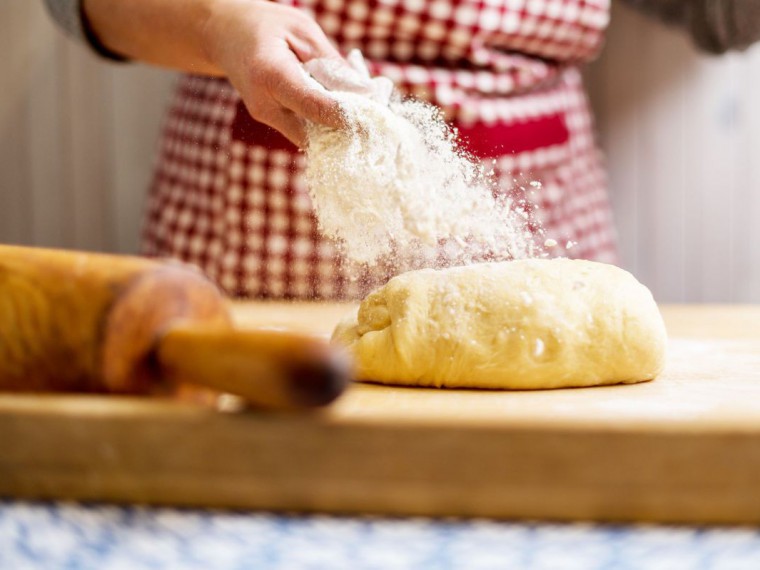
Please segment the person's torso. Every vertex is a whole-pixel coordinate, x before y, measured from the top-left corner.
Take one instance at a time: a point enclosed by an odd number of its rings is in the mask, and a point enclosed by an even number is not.
[[[443,108],[448,118],[464,124],[505,118],[516,111],[498,103],[506,97],[550,88],[564,69],[590,60],[599,52],[609,20],[610,0],[277,0],[310,12],[326,33],[343,52],[357,47],[363,52],[375,74],[384,75],[392,79],[403,92],[434,103]]]
[[[614,246],[603,172],[598,158],[578,65],[597,54],[608,18],[609,0],[382,0],[280,0],[309,10],[341,50],[362,49],[374,73],[392,78],[401,92],[440,105],[472,153],[494,168],[498,191],[529,215],[536,212],[544,229],[537,238],[550,236],[568,248],[567,255],[607,261],[614,261]],[[389,275],[384,267],[374,268],[359,280],[349,276],[333,243],[321,235],[303,178],[304,156],[280,134],[253,119],[230,84],[222,79],[187,76],[180,81],[165,129],[149,204],[144,239],[144,253],[178,258],[196,264],[229,293],[237,296],[280,298],[357,298]],[[539,181],[538,188],[520,180]]]

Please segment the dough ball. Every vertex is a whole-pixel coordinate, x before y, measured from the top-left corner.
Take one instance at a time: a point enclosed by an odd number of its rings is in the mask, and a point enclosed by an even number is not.
[[[539,389],[639,382],[652,379],[664,368],[666,332],[659,310],[649,290],[623,269],[610,265],[587,261],[563,259],[542,259],[480,264],[443,270],[420,270],[399,275],[364,299],[356,314],[337,325],[332,341],[347,347],[355,356],[357,378],[389,384],[440,387],[469,387],[499,389]]]

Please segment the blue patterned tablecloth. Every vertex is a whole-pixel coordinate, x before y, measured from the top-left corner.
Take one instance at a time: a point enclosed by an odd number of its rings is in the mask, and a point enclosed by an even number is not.
[[[391,570],[402,569],[575,570],[760,570],[760,532],[752,529],[590,525],[582,524],[505,523],[480,520],[474,521],[300,516],[128,507],[0,502],[0,570],[113,569],[136,570],[147,568],[196,569]]]

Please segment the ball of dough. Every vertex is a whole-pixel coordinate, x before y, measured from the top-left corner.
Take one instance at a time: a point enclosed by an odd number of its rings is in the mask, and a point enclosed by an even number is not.
[[[542,259],[479,264],[442,270],[428,269],[401,274],[365,298],[357,313],[339,324],[333,334],[334,342],[346,346],[355,357],[357,378],[389,384],[440,387],[470,387],[500,389],[539,389],[639,382],[652,379],[664,368],[667,331],[651,292],[627,272],[615,266],[587,261],[563,259]]]

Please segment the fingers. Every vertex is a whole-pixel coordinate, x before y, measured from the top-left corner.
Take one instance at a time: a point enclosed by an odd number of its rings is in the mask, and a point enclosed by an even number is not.
[[[307,62],[316,59],[326,58],[333,59],[342,59],[340,54],[325,37],[314,37],[300,33],[293,33],[287,38],[289,47],[301,62]]]
[[[339,103],[303,70],[303,62],[324,58],[345,62],[315,21],[300,10],[272,2],[262,2],[256,12],[256,18],[252,17],[249,3],[243,2],[224,12],[225,17],[220,19],[215,26],[209,26],[210,56],[241,94],[249,112],[253,118],[280,131],[290,140],[299,146],[304,145],[306,121],[339,129],[345,124]]]
[[[304,148],[307,143],[307,139],[305,127],[303,120],[287,109],[281,108],[274,108],[256,118],[261,122],[269,126],[278,131],[299,148]]]
[[[284,42],[272,44],[250,59],[256,63],[250,66],[246,77],[237,87],[245,102],[249,112],[253,118],[280,131],[290,140],[301,147],[305,142],[305,120],[339,129],[344,123],[339,103],[305,73],[301,64]]]
[[[293,27],[288,37],[288,43],[290,48],[296,55],[301,62],[307,62],[313,59],[327,58],[341,60],[343,59],[338,50],[334,47],[321,28],[314,20],[309,17],[304,15]]]
[[[324,90],[310,84],[299,63],[294,57],[289,62],[287,58],[282,58],[275,72],[269,75],[269,91],[277,102],[303,119],[335,128],[339,128],[345,124],[339,103]]]

